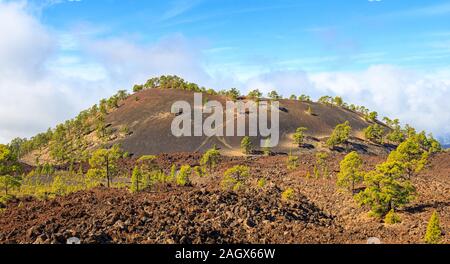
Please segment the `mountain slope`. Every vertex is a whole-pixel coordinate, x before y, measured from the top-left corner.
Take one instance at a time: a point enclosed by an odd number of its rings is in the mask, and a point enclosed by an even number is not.
[[[242,155],[240,144],[242,137],[236,136],[211,137],[203,136],[175,137],[171,131],[171,124],[177,114],[171,113],[171,106],[178,101],[185,101],[189,103],[192,109],[194,105],[194,94],[193,90],[152,88],[140,90],[130,95],[124,91],[120,91],[109,99],[104,99],[89,109],[82,112],[75,118],[59,125],[54,129],[38,135],[31,141],[27,142],[31,149],[21,158],[25,163],[32,164],[45,162],[54,163],[66,163],[72,160],[82,160],[87,158],[92,150],[97,148],[119,144],[123,150],[135,156],[150,154],[203,151],[216,145],[224,155],[237,156]],[[332,132],[336,125],[348,121],[352,128],[352,136],[345,150],[355,150],[361,153],[385,154],[392,149],[391,145],[379,145],[363,140],[364,136],[363,130],[374,122],[366,120],[362,113],[327,103],[320,103],[307,101],[280,99],[279,114],[279,144],[270,150],[275,153],[284,154],[291,152],[295,153],[321,150],[328,151],[324,144],[327,138]],[[293,143],[293,134],[298,127],[307,127],[305,145],[301,149]],[[216,93],[202,92],[203,102],[214,100],[219,101],[224,107],[231,97]],[[260,144],[262,137],[250,137],[256,153],[260,152]],[[385,130],[390,130],[387,126],[377,121]],[[227,124],[225,121],[222,129],[226,131]],[[203,114],[203,120],[211,115]],[[244,97],[237,100],[248,101]],[[246,124],[248,134],[248,117]],[[336,150],[344,151],[343,147]],[[237,121],[235,116],[235,131]]]
[[[182,100],[193,104],[194,92],[186,91],[167,89],[149,89],[133,94],[123,101],[119,108],[107,116],[106,121],[115,131],[126,125],[132,134],[115,142],[120,144],[124,150],[136,155],[155,154],[166,152],[181,152],[202,151],[216,145],[226,154],[238,154],[242,137],[233,136],[229,137],[176,137],[171,134],[171,124],[176,115],[171,113],[171,107],[174,102]],[[363,138],[363,129],[370,125],[361,115],[344,108],[316,103],[281,99],[279,115],[280,119],[280,144],[272,151],[288,153],[292,148],[295,152],[298,148],[293,144],[292,135],[299,126],[308,128],[306,134],[310,136],[308,141],[314,146],[320,147],[319,140],[329,136],[337,124],[349,121],[353,131],[353,136],[357,138]],[[203,94],[204,99],[220,101],[223,106],[228,98],[224,96]],[[260,137],[256,137],[251,139],[255,147],[259,145]],[[308,105],[313,109],[313,115],[307,113]],[[368,151],[380,151],[366,147],[362,147]],[[210,114],[204,114],[204,119]]]

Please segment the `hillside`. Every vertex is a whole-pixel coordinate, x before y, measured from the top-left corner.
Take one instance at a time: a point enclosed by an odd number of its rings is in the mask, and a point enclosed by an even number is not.
[[[155,89],[143,90],[133,94],[118,103],[118,107],[107,113],[105,117],[105,126],[112,132],[106,141],[99,140],[95,130],[91,128],[87,134],[83,135],[83,139],[91,150],[104,144],[109,145],[119,143],[122,149],[136,156],[150,154],[203,151],[215,145],[221,150],[222,154],[234,156],[241,155],[240,144],[242,137],[233,136],[229,137],[174,137],[171,132],[171,124],[176,115],[170,112],[172,104],[177,101],[186,101],[193,105],[194,92],[175,89]],[[352,129],[352,137],[348,150],[356,150],[362,153],[387,154],[390,145],[384,146],[370,143],[364,140],[363,129],[374,123],[366,120],[362,114],[343,107],[308,101],[281,99],[279,115],[280,119],[280,143],[271,151],[279,153],[297,153],[301,151],[308,151],[327,150],[323,145],[324,141],[332,132],[336,125],[348,121]],[[42,161],[51,161],[48,152],[48,146],[37,151],[33,151],[22,159],[29,163],[34,163],[37,155]],[[292,136],[298,127],[307,127],[305,147],[301,149],[293,143]],[[203,93],[204,100],[216,100],[224,104],[229,98],[223,95],[214,95]],[[259,147],[260,137],[251,137],[252,143]],[[312,114],[306,112],[309,106],[312,110]],[[210,114],[204,114],[203,119],[207,118]],[[386,130],[390,129],[380,123]],[[127,132],[121,132],[125,127]],[[223,128],[226,129],[226,122]]]

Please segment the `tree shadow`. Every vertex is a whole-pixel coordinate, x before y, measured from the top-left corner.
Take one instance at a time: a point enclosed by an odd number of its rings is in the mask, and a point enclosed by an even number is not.
[[[403,211],[414,214],[414,213],[418,213],[423,212],[428,208],[433,208],[437,209],[438,208],[442,208],[450,206],[450,201],[436,201],[434,202],[425,203],[421,204],[412,206],[408,206],[404,207],[401,211]]]
[[[310,150],[315,148],[314,145],[306,143],[305,143],[303,144],[302,144],[301,148]]]

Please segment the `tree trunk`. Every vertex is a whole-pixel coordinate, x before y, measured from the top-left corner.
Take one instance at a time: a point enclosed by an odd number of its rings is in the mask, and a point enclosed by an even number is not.
[[[106,171],[107,185],[108,189],[110,187],[110,183],[109,172],[109,159],[108,157],[104,158],[106,159]]]

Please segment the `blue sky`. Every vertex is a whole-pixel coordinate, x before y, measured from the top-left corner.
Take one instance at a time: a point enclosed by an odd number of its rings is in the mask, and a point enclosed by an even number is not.
[[[157,1],[84,0],[48,5],[42,12],[41,21],[55,29],[63,31],[87,23],[97,26],[101,37],[121,37],[130,36],[137,42],[142,44],[155,42],[166,35],[181,34],[187,38],[199,41],[213,64],[219,66],[223,64],[236,64],[243,67],[259,65],[274,69],[300,69],[309,71],[362,69],[374,63],[385,63],[422,69],[426,69],[447,66],[449,61],[448,39],[450,35],[450,1],[409,1],[389,0],[375,1],[361,0],[339,1],[232,1],[228,0],[198,1]]]
[[[81,110],[122,88],[128,88],[153,76],[163,74],[176,74],[205,86],[219,89],[237,87],[244,92],[257,88],[267,92],[275,88],[284,95],[307,93],[316,98],[325,94],[342,96],[347,102],[365,105],[378,112],[433,133],[444,140],[450,137],[450,108],[447,102],[450,95],[450,1],[388,0],[295,1],[291,0],[264,1],[250,0],[192,0],[151,1],[145,0],[43,0],[0,1],[0,34],[7,37],[0,40],[0,91],[6,98],[6,104],[0,105],[0,142],[6,142],[15,136],[27,137],[74,116]]]

